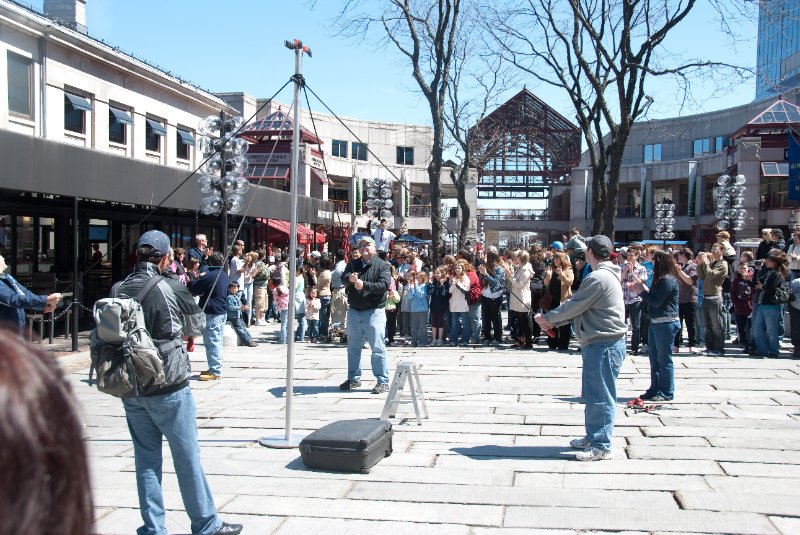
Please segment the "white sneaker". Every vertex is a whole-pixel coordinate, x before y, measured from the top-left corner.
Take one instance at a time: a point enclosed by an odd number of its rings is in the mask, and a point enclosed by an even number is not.
[[[258,326],[266,326],[268,324],[265,320],[261,319],[263,320],[258,320],[256,324]]]
[[[570,441],[570,446],[575,449],[584,450],[591,446],[590,442],[584,437],[582,438],[574,439]]]
[[[593,447],[577,453],[575,455],[576,460],[581,461],[595,461],[613,458],[613,452],[610,450],[603,450]]]

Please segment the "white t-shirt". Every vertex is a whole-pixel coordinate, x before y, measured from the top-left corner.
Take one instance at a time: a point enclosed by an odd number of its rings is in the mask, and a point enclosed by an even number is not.
[[[376,243],[376,250],[381,251],[388,251],[390,242],[396,238],[396,235],[390,231],[381,229],[381,227],[377,227],[374,233],[373,238]]]
[[[239,283],[239,287],[242,291],[244,288],[244,272],[239,273],[237,274],[244,264],[244,260],[243,258],[235,256],[231,258],[229,268],[230,274],[230,278],[229,276],[231,282],[235,281]]]

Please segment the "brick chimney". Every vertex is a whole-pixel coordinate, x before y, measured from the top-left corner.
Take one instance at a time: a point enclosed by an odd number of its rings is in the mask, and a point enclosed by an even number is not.
[[[43,9],[44,13],[63,21],[72,28],[82,33],[87,34],[86,19],[86,0],[44,0]]]

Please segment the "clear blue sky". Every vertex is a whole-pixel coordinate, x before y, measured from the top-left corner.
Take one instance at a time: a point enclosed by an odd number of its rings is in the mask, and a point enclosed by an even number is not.
[[[87,24],[89,33],[212,91],[243,91],[258,97],[269,97],[293,74],[294,65],[293,54],[282,46],[285,39],[300,38],[312,48],[313,58],[304,59],[304,74],[308,83],[336,112],[345,116],[385,121],[430,124],[429,112],[410,75],[410,69],[397,52],[390,47],[376,45],[377,38],[357,43],[332,35],[332,18],[340,4],[338,0],[317,0],[314,9],[303,0],[87,0]],[[707,2],[701,1],[670,41],[670,50],[682,54],[739,62],[747,66],[755,65],[756,21],[749,27],[737,27],[745,38],[734,50],[728,37],[716,32],[716,24]],[[714,98],[710,98],[705,87],[695,86],[694,95],[704,103],[679,110],[675,100],[675,88],[665,87],[651,92],[656,100],[649,117],[658,118],[709,111],[745,103],[754,99],[755,86],[752,80]],[[527,87],[567,117],[574,117],[567,100],[558,92],[540,87],[529,81]],[[279,98],[290,101],[291,97],[288,87]],[[41,9],[42,0],[29,0],[33,6]],[[509,96],[520,89],[514,87]],[[319,106],[312,99],[312,108]]]

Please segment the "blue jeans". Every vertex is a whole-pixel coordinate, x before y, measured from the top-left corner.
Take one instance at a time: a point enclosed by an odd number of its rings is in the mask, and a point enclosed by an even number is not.
[[[702,301],[696,305],[695,314],[695,327],[696,339],[693,341],[695,346],[700,346],[704,345],[705,335],[705,328],[704,319],[702,313]]]
[[[287,344],[288,314],[288,310],[280,310],[278,312],[280,320],[280,329],[278,338],[277,343],[282,344]]]
[[[329,333],[329,314],[331,299],[331,297],[320,297],[320,312],[319,337],[327,337]]]
[[[651,384],[646,393],[650,395],[657,395],[672,399],[674,395],[674,367],[672,357],[674,339],[676,334],[680,329],[680,321],[675,321],[666,323],[650,323],[648,336]]]
[[[206,351],[206,355],[210,372],[216,375],[221,375],[222,361],[223,339],[224,326],[227,320],[227,313],[215,315],[206,315],[206,327],[203,335],[203,339]]]
[[[245,326],[244,320],[240,317],[236,318],[229,318],[228,320],[236,333],[239,339],[242,344],[247,345],[251,343],[252,339],[250,334]]]
[[[606,451],[610,450],[616,411],[616,380],[625,357],[626,345],[624,336],[616,341],[601,341],[582,346],[583,365],[582,370],[582,390],[585,403],[585,422],[586,438],[592,446]]]
[[[471,337],[471,322],[469,312],[451,312],[450,339],[451,345],[455,346],[458,342],[459,324],[461,324],[461,345],[467,346]]]
[[[471,324],[471,338],[474,343],[480,343],[481,323],[481,303],[479,300],[478,302],[469,306],[469,316]]]
[[[359,311],[350,308],[347,313],[348,371],[348,381],[358,381],[362,375],[361,364],[361,354],[365,338],[372,350],[371,359],[372,371],[379,384],[388,384],[389,380],[388,364],[387,360],[384,337],[386,328],[386,316],[384,307]]]
[[[295,316],[295,320],[297,324],[295,332],[295,341],[304,342],[305,340],[305,334],[306,322],[304,314],[300,314]]]
[[[319,320],[307,319],[308,329],[308,335],[310,339],[315,340],[320,337],[319,326]]]
[[[411,324],[411,338],[413,346],[423,346],[428,345],[428,334],[427,329],[428,311],[421,312],[410,312]]]
[[[191,533],[205,535],[214,533],[222,526],[222,521],[218,518],[212,495],[200,462],[200,451],[197,437],[195,405],[191,390],[188,386],[178,391],[160,396],[126,398],[122,400],[134,447],[136,474],[141,516],[144,523],[137,531],[137,535],[167,535],[162,488],[162,437],[166,437],[169,445],[178,482],[185,509],[191,521]]]
[[[779,305],[762,304],[758,305],[754,317],[751,332],[751,337],[755,345],[756,353],[761,356],[770,355],[777,355],[779,352],[779,320],[782,314],[782,307]]]

